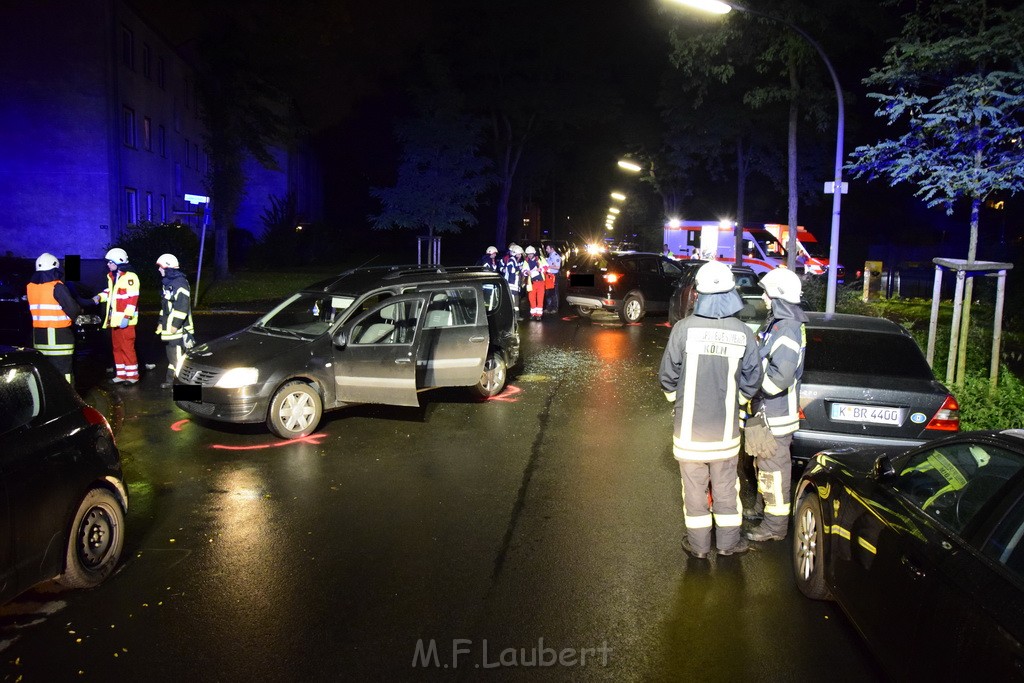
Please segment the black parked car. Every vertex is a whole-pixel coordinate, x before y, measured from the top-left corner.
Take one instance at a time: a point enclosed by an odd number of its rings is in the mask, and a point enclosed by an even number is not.
[[[675,282],[684,274],[684,263],[654,253],[634,252],[598,251],[577,256],[571,265],[565,299],[580,315],[585,317],[600,309],[616,313],[624,323],[638,322],[648,313],[667,313]]]
[[[767,314],[767,308],[762,298],[764,292],[758,284],[759,279],[756,273],[748,266],[731,265],[731,269],[735,278],[737,289],[744,302],[744,308],[736,315],[755,330],[764,322]],[[697,295],[695,283],[696,272],[699,267],[708,262],[703,260],[679,261],[684,273],[676,283],[669,306],[668,316],[670,325],[692,314]]]
[[[354,269],[293,294],[251,326],[190,350],[175,378],[174,397],[178,406],[199,417],[234,423],[266,422],[271,431],[282,438],[297,438],[311,433],[319,424],[323,411],[359,403],[417,406],[421,390],[439,387],[467,387],[481,399],[496,395],[506,387],[508,370],[519,362],[519,335],[510,290],[501,275],[475,267],[387,266]]]
[[[792,451],[794,458],[806,459],[820,450],[844,447],[884,446],[904,450],[959,430],[959,405],[947,388],[936,380],[920,348],[906,329],[887,319],[855,315],[810,312],[806,329],[805,365],[800,394],[800,429],[794,436]]]
[[[124,523],[128,500],[119,456],[108,421],[97,411],[86,404],[42,355],[35,351],[0,346],[0,485],[0,601],[6,601],[38,583],[54,578],[67,587],[94,587],[111,574],[118,563],[124,542]]]
[[[961,433],[894,456],[876,449],[824,451],[811,462],[795,488],[793,562],[799,590],[813,599],[835,598],[895,680],[917,681],[1020,680],[1024,649],[1024,431]]]

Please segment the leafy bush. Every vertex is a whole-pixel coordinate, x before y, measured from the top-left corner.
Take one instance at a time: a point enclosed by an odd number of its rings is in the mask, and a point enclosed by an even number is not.
[[[953,390],[961,407],[961,430],[1024,428],[1024,383],[1005,367],[1001,367],[998,384],[995,393],[990,393],[990,385],[987,372],[969,374],[963,386],[954,387]]]
[[[161,254],[170,253],[176,256],[190,282],[194,283],[196,268],[198,260],[199,240],[190,227],[179,223],[160,223],[148,221],[141,221],[137,224],[129,225],[121,239],[108,247],[120,247],[126,251],[132,266],[139,277],[143,296],[147,299],[160,292],[160,276],[155,264],[157,259]]]

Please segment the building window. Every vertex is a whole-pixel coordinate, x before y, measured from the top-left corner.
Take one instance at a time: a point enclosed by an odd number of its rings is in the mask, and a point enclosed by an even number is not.
[[[166,223],[167,221],[167,210],[166,195],[162,194],[160,196],[160,218],[161,222]]]
[[[124,144],[129,147],[136,148],[136,127],[135,114],[134,110],[128,107],[123,107],[123,128]]]
[[[166,83],[166,77],[165,62],[163,58],[159,57],[157,60],[157,80],[158,84],[161,89],[165,89]]]
[[[185,168],[191,168],[191,146],[190,142],[187,137],[184,142],[185,152]]]
[[[157,138],[158,142],[158,149],[161,157],[166,158],[166,129],[162,124],[158,126],[158,134]]]
[[[122,62],[127,68],[135,70],[134,53],[134,33],[128,28],[122,25]]]
[[[143,138],[144,148],[148,151],[152,151],[152,123],[150,117],[144,117],[143,122]]]
[[[175,195],[181,197],[179,196],[183,196],[182,172],[180,163],[175,163],[175,176],[174,180],[175,184]]]
[[[153,196],[152,192],[147,191],[146,196],[146,220],[151,221],[153,220]]]
[[[152,59],[151,48],[147,43],[143,43],[142,54],[142,68],[143,74],[146,79],[151,79],[151,67]]]
[[[186,110],[191,109],[191,83],[189,79],[185,77],[184,82],[184,105]]]
[[[125,188],[125,197],[126,203],[125,207],[126,213],[126,222],[130,225],[138,223],[138,201],[136,188]]]
[[[196,170],[200,170],[200,161],[198,144],[193,142],[193,153],[194,167]]]

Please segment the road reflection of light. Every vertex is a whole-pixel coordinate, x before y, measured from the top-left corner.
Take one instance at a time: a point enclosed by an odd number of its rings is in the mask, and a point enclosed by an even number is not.
[[[611,328],[607,329],[601,329],[593,335],[593,347],[596,354],[604,361],[615,361],[624,360],[630,353],[633,344],[627,335],[623,333],[622,328]]]
[[[209,575],[217,577],[217,586],[208,592],[206,604],[214,618],[230,624],[232,632],[264,635],[279,628],[287,632],[287,626],[278,622],[289,614],[290,580],[279,570],[297,550],[291,542],[294,536],[280,519],[282,504],[268,491],[263,469],[255,467],[230,467],[214,478],[211,489],[217,492],[210,502],[211,530],[209,545],[213,567]]]

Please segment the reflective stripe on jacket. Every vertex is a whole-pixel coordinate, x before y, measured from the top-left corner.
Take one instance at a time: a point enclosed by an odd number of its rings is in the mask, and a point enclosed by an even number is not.
[[[38,328],[58,328],[71,327],[73,320],[67,315],[55,296],[54,292],[56,284],[63,284],[58,280],[38,284],[30,282],[27,286],[27,296],[29,308],[32,316],[32,326]]]
[[[130,327],[136,325],[138,320],[139,279],[135,273],[118,271],[115,278],[115,273],[107,273],[108,287],[99,293],[99,301],[107,303],[102,327],[119,327],[123,318],[127,318]]]
[[[761,382],[761,368],[756,340],[748,327],[735,317],[715,319],[693,315],[685,318],[673,326],[660,366],[659,379],[667,399],[675,403],[673,451],[677,460],[705,462],[737,456],[740,446],[739,407],[755,394]]]
[[[773,319],[761,336],[761,352],[764,376],[761,388],[761,395],[769,427],[775,436],[783,436],[795,432],[799,427],[799,392],[803,369],[806,343],[806,333],[804,324],[796,319]]]
[[[190,293],[187,280],[181,275],[165,281],[162,288],[162,294],[161,311],[157,331],[162,341],[170,341],[181,339],[185,331],[194,332],[190,301]]]

